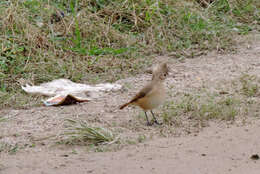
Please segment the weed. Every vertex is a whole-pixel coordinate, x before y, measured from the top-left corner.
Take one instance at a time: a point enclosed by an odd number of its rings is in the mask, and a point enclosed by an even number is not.
[[[145,141],[146,140],[146,136],[144,135],[139,135],[137,139],[139,143],[141,143]]]
[[[201,6],[195,1],[186,0],[166,1],[151,0],[147,1],[123,1],[119,0],[109,1],[69,1],[65,0],[45,1],[27,0],[23,1],[11,0],[2,0],[0,4],[0,96],[0,107],[32,105],[38,102],[28,102],[32,100],[21,90],[20,85],[17,81],[24,79],[32,83],[37,84],[59,78],[67,78],[77,82],[89,82],[94,83],[107,81],[112,82],[121,78],[143,72],[143,67],[150,66],[152,61],[151,54],[159,55],[173,52],[178,57],[193,57],[201,53],[206,53],[211,50],[226,51],[233,51],[236,41],[235,36],[241,34],[248,34],[252,30],[258,29],[260,8],[258,0],[236,0],[232,1],[222,0],[215,1],[206,8]]]
[[[78,154],[78,153],[74,148],[71,153],[72,154]]]
[[[3,117],[0,117],[0,123],[6,121],[7,119]]]
[[[3,152],[7,152],[11,155],[15,154],[18,150],[19,148],[18,144],[13,145],[6,143],[0,142],[0,153]]]
[[[178,111],[179,111],[176,107],[175,103],[173,102],[169,102],[165,104],[163,110],[165,111],[162,113],[163,121],[164,123],[172,125],[173,124],[175,124],[177,127],[176,121],[178,120],[177,118],[179,114]],[[167,110],[169,112],[164,112]]]
[[[251,76],[247,74],[245,74],[241,76],[240,81],[242,85],[241,91],[242,93],[243,94],[249,97],[250,97],[258,95],[259,91],[259,85],[257,81],[258,80],[256,76]]]
[[[189,94],[183,94],[181,98],[175,101],[177,102],[169,102],[164,105],[163,112],[163,117],[164,122],[168,124],[177,126],[181,125],[179,117],[188,116],[189,119],[197,120],[203,122],[207,120],[214,119],[228,120],[232,121],[239,113],[239,108],[241,103],[240,100],[233,96],[227,97],[220,97],[213,94],[203,94],[199,95]]]
[[[65,134],[70,136],[69,141],[67,141],[67,143],[72,144],[78,143],[87,144],[92,144],[96,145],[101,144],[105,144],[110,142],[114,140],[114,135],[109,131],[103,128],[97,127],[91,127],[85,122],[81,121],[67,120],[70,124]]]
[[[138,143],[134,140],[130,139],[126,139],[125,141],[127,144],[134,145]]]

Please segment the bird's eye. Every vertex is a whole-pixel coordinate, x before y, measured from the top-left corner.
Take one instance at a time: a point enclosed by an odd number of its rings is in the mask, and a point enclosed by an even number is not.
[[[164,74],[165,78],[167,75],[165,72]]]

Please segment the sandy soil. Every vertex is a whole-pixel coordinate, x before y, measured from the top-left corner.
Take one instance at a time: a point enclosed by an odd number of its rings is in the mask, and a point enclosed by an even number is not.
[[[13,154],[7,151],[0,152],[0,174],[42,174],[61,173],[65,174],[74,173],[140,173],[174,173],[178,174],[227,173],[241,174],[248,173],[252,174],[260,172],[259,160],[250,159],[251,155],[260,154],[260,120],[256,117],[247,118],[245,123],[238,118],[235,122],[231,124],[220,121],[210,121],[208,126],[202,129],[191,128],[191,122],[187,122],[185,126],[177,128],[171,127],[165,125],[159,126],[145,127],[145,119],[138,119],[139,110],[131,107],[124,110],[118,110],[118,106],[126,101],[150,78],[150,74],[143,74],[136,77],[121,80],[117,82],[125,86],[124,90],[112,93],[108,93],[101,99],[92,102],[69,106],[47,108],[43,107],[32,108],[25,110],[1,110],[0,115],[8,120],[0,123],[0,143],[9,145],[17,148]],[[168,102],[180,92],[203,88],[215,91],[226,88],[230,81],[238,78],[244,73],[259,76],[260,72],[260,36],[256,36],[242,45],[236,53],[224,55],[213,53],[193,59],[187,59],[183,61],[174,60],[169,57],[159,57],[154,60],[168,60],[173,73],[166,81],[169,91]],[[64,119],[85,119],[92,125],[107,127],[120,134],[121,138],[134,137],[145,135],[152,137],[141,143],[131,145],[125,144],[108,152],[90,152],[83,146],[69,146],[56,144],[60,134],[64,129],[65,124]],[[159,135],[161,131],[165,131],[168,129],[175,130],[171,136],[165,137]],[[189,127],[189,134],[185,130]],[[161,112],[159,107],[156,112]],[[257,96],[255,100],[260,100]],[[48,136],[52,138],[43,138]]]
[[[98,174],[113,173],[117,174],[126,173],[165,173],[188,174],[186,173],[201,174],[205,173],[224,174],[222,173],[239,174],[249,173],[252,174],[258,174],[260,169],[259,161],[255,161],[249,158],[254,154],[260,153],[259,147],[260,147],[259,135],[260,127],[260,121],[258,120],[250,125],[240,127],[232,126],[223,130],[217,125],[212,125],[206,129],[197,136],[189,136],[174,138],[164,138],[133,146],[127,147],[120,151],[112,152],[87,153],[82,151],[77,154],[71,154],[65,149],[42,149],[38,151],[25,152],[19,153],[15,156],[5,155],[1,157],[1,162],[5,166],[2,170],[2,173],[10,173],[22,174],[29,173],[34,174],[39,173],[43,174],[72,173],[94,173]]]

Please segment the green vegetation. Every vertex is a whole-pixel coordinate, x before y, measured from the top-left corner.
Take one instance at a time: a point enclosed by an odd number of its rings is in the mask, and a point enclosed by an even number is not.
[[[18,144],[10,145],[12,144],[4,143],[0,142],[0,153],[3,152],[7,152],[12,155],[16,153],[17,152],[19,148]]]
[[[218,95],[209,94],[201,96],[201,95],[188,94],[184,94],[178,101],[174,102],[170,102],[164,106],[165,111],[163,113],[163,119],[165,123],[171,124],[175,124],[177,119],[180,115],[184,116],[185,115],[189,117],[189,119],[192,119],[197,120],[202,122],[207,120],[214,119],[218,119],[222,120],[233,121],[240,111],[241,101],[232,96],[223,97],[219,97]]]
[[[200,122],[204,122],[211,119],[214,119],[230,121],[234,121],[237,116],[245,116],[249,117],[253,115],[253,116],[257,116],[259,111],[258,109],[259,101],[254,99],[254,97],[259,96],[259,77],[247,74],[243,74],[237,79],[231,81],[231,89],[220,89],[219,88],[220,92],[210,92],[206,88],[202,90],[197,91],[193,91],[189,93],[181,93],[177,94],[177,98],[173,97],[175,99],[167,102],[164,106],[162,116],[165,123],[171,125],[180,126],[182,121],[181,122],[180,114],[183,118],[185,116],[192,120],[196,120]]]
[[[102,0],[84,0],[80,1],[64,0],[55,0],[51,1],[43,0],[1,0],[0,5],[0,102],[0,107],[23,106],[31,100],[22,92],[19,82],[22,80],[36,84],[59,78],[68,78],[77,82],[87,81],[93,83],[103,81],[114,81],[128,75],[139,73],[144,66],[149,66],[152,61],[149,55],[160,55],[174,52],[175,57],[193,57],[199,53],[206,53],[211,50],[217,50],[221,52],[233,51],[235,43],[234,36],[247,34],[253,30],[259,30],[260,14],[260,2],[256,0],[216,0],[207,6],[203,5],[199,0],[165,0],[161,1],[153,0],[136,1],[132,0],[114,0],[110,1]]]
[[[0,117],[0,123],[7,120],[6,118]]]
[[[65,143],[68,144],[74,144],[95,145],[108,143],[113,141],[114,140],[114,136],[113,135],[110,131],[100,127],[90,127],[86,122],[82,121],[66,120],[70,123],[67,130],[66,131],[65,135],[69,135],[69,138],[65,140]]]
[[[258,83],[260,82],[260,78],[259,80],[256,76],[251,76],[247,74],[244,74],[240,79],[240,81],[242,85],[241,91],[243,95],[247,95],[245,96],[250,97],[256,96],[260,94],[259,88],[259,84]]]

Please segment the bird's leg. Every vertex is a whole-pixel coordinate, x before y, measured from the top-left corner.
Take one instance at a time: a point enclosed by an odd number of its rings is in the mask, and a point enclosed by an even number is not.
[[[146,118],[147,122],[147,126],[151,126],[152,125],[151,121],[150,123],[146,112],[144,111]]]
[[[158,124],[156,125],[161,125],[163,123],[159,123],[154,114],[152,110],[151,109],[151,113],[153,117],[154,121],[154,123]]]

